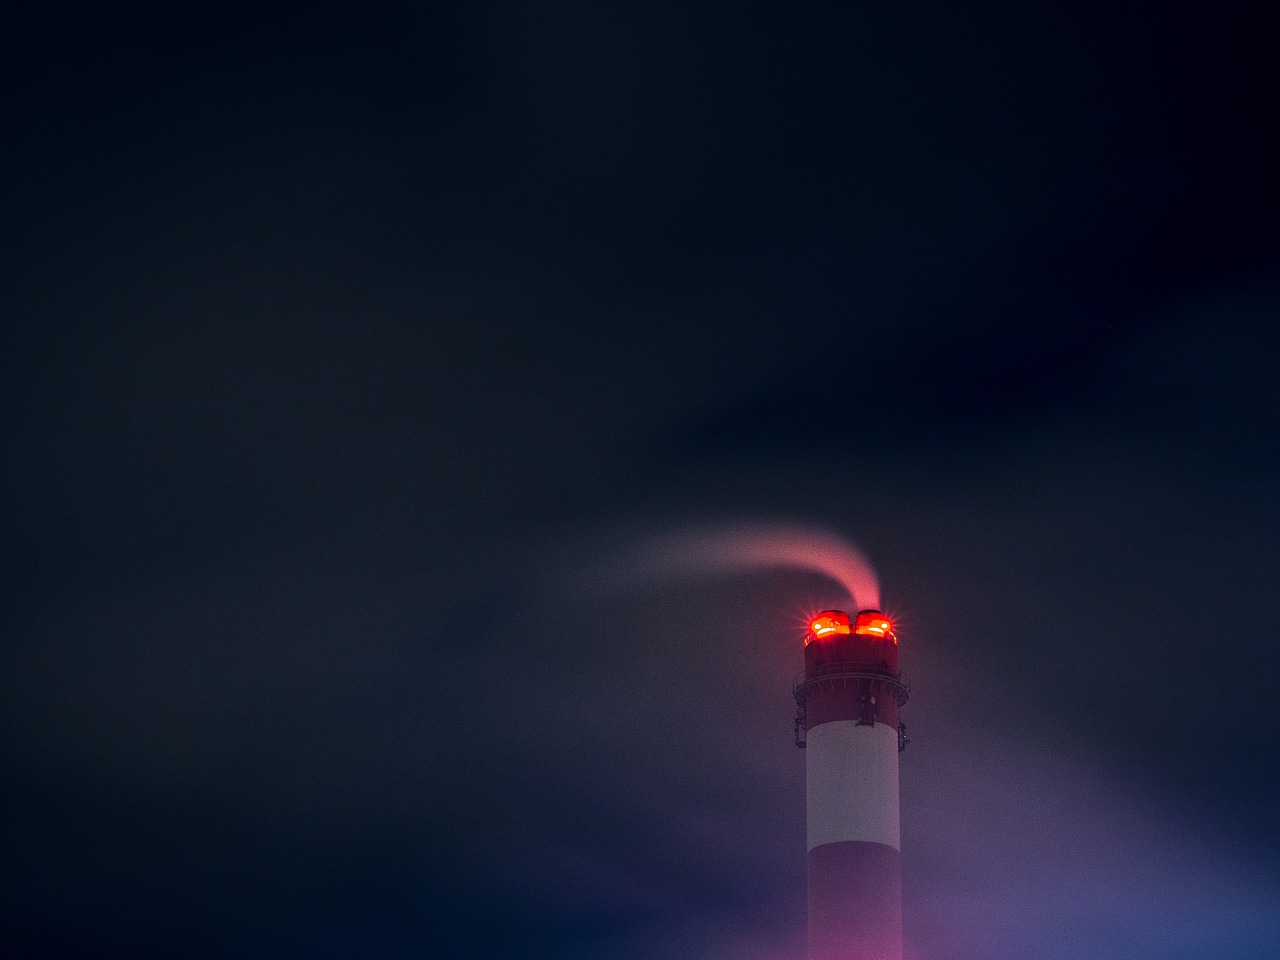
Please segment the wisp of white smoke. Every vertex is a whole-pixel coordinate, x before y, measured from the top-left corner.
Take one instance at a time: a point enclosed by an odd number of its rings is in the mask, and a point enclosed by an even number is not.
[[[853,600],[856,609],[880,609],[878,579],[868,560],[854,545],[824,530],[801,525],[753,522],[697,526],[656,535],[643,540],[635,551],[626,555],[611,570],[613,577],[640,584],[690,576],[786,567],[819,571],[842,585]]]

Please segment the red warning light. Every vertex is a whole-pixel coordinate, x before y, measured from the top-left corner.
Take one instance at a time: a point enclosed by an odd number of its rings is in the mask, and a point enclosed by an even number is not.
[[[811,619],[808,625],[808,634],[806,638],[806,645],[812,638],[821,639],[842,634],[846,635],[850,633],[850,619],[847,613],[834,610],[828,610],[820,613]]]
[[[871,636],[890,639],[896,644],[897,638],[893,630],[892,624],[880,611],[872,610],[864,610],[859,613],[854,624],[853,632],[858,635]]]

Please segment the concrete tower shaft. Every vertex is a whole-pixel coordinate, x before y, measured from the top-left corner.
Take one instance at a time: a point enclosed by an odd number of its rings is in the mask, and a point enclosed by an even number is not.
[[[877,611],[863,611],[852,621],[841,611],[827,611],[812,619],[805,637],[805,671],[796,681],[797,743],[806,747],[809,947],[809,960],[902,960],[901,872],[898,791],[898,755],[905,742],[899,711],[909,695],[898,668],[897,638],[889,621]]]

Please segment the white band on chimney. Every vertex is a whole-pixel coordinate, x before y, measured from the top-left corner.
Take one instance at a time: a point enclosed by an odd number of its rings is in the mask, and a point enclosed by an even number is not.
[[[900,851],[898,755],[898,732],[886,724],[859,725],[855,720],[838,720],[818,724],[806,732],[808,850],[831,842],[860,841],[880,843]]]

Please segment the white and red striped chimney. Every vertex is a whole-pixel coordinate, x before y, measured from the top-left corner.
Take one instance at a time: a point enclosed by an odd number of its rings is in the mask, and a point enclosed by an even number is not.
[[[877,610],[863,610],[853,620],[843,611],[826,611],[810,619],[805,636],[805,670],[795,685],[797,744],[806,748],[809,960],[902,960],[902,926],[898,756],[906,742],[898,711],[910,695],[898,669],[897,638],[890,621]]]

